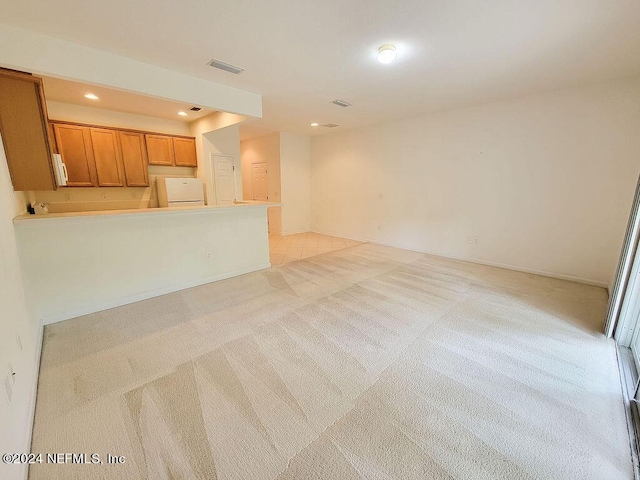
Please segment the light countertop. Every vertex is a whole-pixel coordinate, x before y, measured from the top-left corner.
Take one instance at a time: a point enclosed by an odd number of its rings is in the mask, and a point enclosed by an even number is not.
[[[26,214],[18,216],[13,219],[14,224],[22,224],[36,220],[83,218],[143,215],[189,214],[208,213],[219,211],[260,207],[264,208],[281,206],[281,203],[253,201],[240,201],[232,204],[218,205],[191,206],[187,207],[165,207],[136,209],[114,210],[88,211],[56,213],[42,214]]]

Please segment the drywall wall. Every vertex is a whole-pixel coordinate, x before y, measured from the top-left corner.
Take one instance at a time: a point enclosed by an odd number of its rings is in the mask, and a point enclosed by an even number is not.
[[[34,408],[38,363],[41,325],[29,307],[26,289],[23,282],[12,221],[13,217],[24,212],[25,204],[22,194],[14,194],[11,184],[5,154],[0,140],[0,341],[0,433],[0,453],[29,453],[32,417]],[[26,478],[26,465],[7,465],[0,462],[0,478],[9,480]],[[9,363],[15,373],[10,381],[11,401],[7,397],[5,382],[9,374]]]
[[[289,133],[280,133],[280,167],[282,214],[282,235],[286,235],[310,231],[310,163],[311,149],[309,136]]]
[[[566,90],[407,119],[313,138],[311,144],[311,206],[313,230],[357,239],[368,240],[424,252],[494,264],[606,285],[612,282],[640,168],[640,79],[636,78],[576,89]]]
[[[207,204],[212,205],[216,203],[215,186],[211,155],[223,155],[232,157],[236,171],[240,171],[240,140],[239,125],[233,123],[227,126],[223,123],[211,122],[209,116],[190,124],[192,136],[196,137],[196,147],[198,159],[198,165],[197,176],[203,180],[206,190],[206,198]],[[240,175],[236,175],[236,198],[242,198],[242,184]]]
[[[252,165],[258,163],[266,163],[268,172],[268,200],[274,202],[281,202],[280,152],[280,133],[274,133],[247,140],[241,142],[242,181],[243,187],[243,199],[248,200],[254,200],[252,181]],[[269,223],[269,233],[282,234],[282,226],[281,207],[272,207],[268,209]]]
[[[262,100],[259,94],[253,93],[222,85],[130,59],[110,53],[27,30],[0,24],[0,66],[58,78],[74,80],[164,98],[182,101],[186,103],[228,112],[258,117],[262,117]]]
[[[168,211],[146,210],[123,214],[109,214],[63,217],[39,217],[18,221],[15,226],[23,272],[34,292],[34,307],[45,324],[74,317],[209,282],[269,267],[269,253],[265,206],[236,205],[217,207]],[[211,259],[207,259],[207,252],[211,252]]]
[[[46,103],[48,116],[50,120],[55,121],[56,120],[89,124],[102,126],[147,131],[175,135],[190,135],[190,131],[189,124],[185,122],[175,121],[148,116],[115,111],[48,100]]]

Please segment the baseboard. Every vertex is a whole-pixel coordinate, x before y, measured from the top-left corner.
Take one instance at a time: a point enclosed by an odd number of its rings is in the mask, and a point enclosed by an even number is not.
[[[315,233],[339,237],[352,240],[403,249],[449,259],[462,261],[505,269],[552,278],[584,284],[604,288],[609,290],[609,284],[605,282],[551,272],[536,270],[523,267],[467,257],[448,255],[437,252],[416,249],[415,247],[398,243],[381,242],[377,240],[355,236],[338,232],[332,232],[324,230],[311,228],[311,231]]]
[[[297,235],[295,234],[309,233],[311,230],[307,228],[308,229],[295,230],[291,231],[283,232],[279,234],[280,236]]]
[[[155,297],[198,286],[260,270],[266,269],[271,267],[271,262],[266,263],[218,275],[199,279],[165,288],[142,293],[87,307],[83,307],[47,317],[44,317],[43,321],[44,325],[47,325],[89,314],[133,303]]]
[[[44,325],[40,320],[38,335],[36,342],[35,363],[33,385],[31,392],[31,396],[29,400],[29,406],[27,426],[29,429],[26,439],[26,443],[22,451],[26,453],[32,452],[31,448],[35,418],[35,413],[37,397],[37,392],[41,359],[42,352]],[[29,470],[27,464],[24,473],[24,479],[28,480]]]

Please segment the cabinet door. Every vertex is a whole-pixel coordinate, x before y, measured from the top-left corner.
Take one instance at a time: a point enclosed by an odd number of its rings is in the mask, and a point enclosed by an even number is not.
[[[3,143],[14,191],[43,190],[53,190],[57,187],[54,178],[44,102],[42,95],[41,79],[29,75],[0,70],[0,131],[2,135]]]
[[[58,124],[54,124],[54,129],[58,151],[67,168],[68,178],[67,186],[78,186],[85,187],[98,186],[94,160],[93,157],[90,132],[88,128],[74,125]]]
[[[149,186],[147,162],[148,164],[144,135],[140,133],[119,131],[119,137],[126,184],[131,187],[138,186]]]
[[[197,163],[195,139],[191,138],[183,138],[173,137],[173,146],[175,158],[175,166],[184,166],[197,167]]]
[[[124,186],[124,177],[122,169],[122,162],[118,145],[117,134],[116,130],[90,128],[91,141],[97,176],[98,186],[105,187]]]
[[[145,137],[149,164],[154,165],[174,165],[174,156],[172,138],[168,136],[146,134]]]

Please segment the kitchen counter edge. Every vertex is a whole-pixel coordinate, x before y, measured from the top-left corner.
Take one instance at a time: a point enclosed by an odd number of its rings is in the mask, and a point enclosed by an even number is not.
[[[90,211],[56,213],[42,214],[26,214],[17,216],[12,220],[15,225],[31,223],[35,221],[67,219],[80,218],[94,218],[124,216],[147,215],[149,216],[175,214],[192,214],[209,213],[217,211],[247,208],[268,207],[275,207],[282,206],[282,203],[268,202],[241,202],[225,205],[213,205],[182,207],[166,207],[134,209],[114,210]]]

